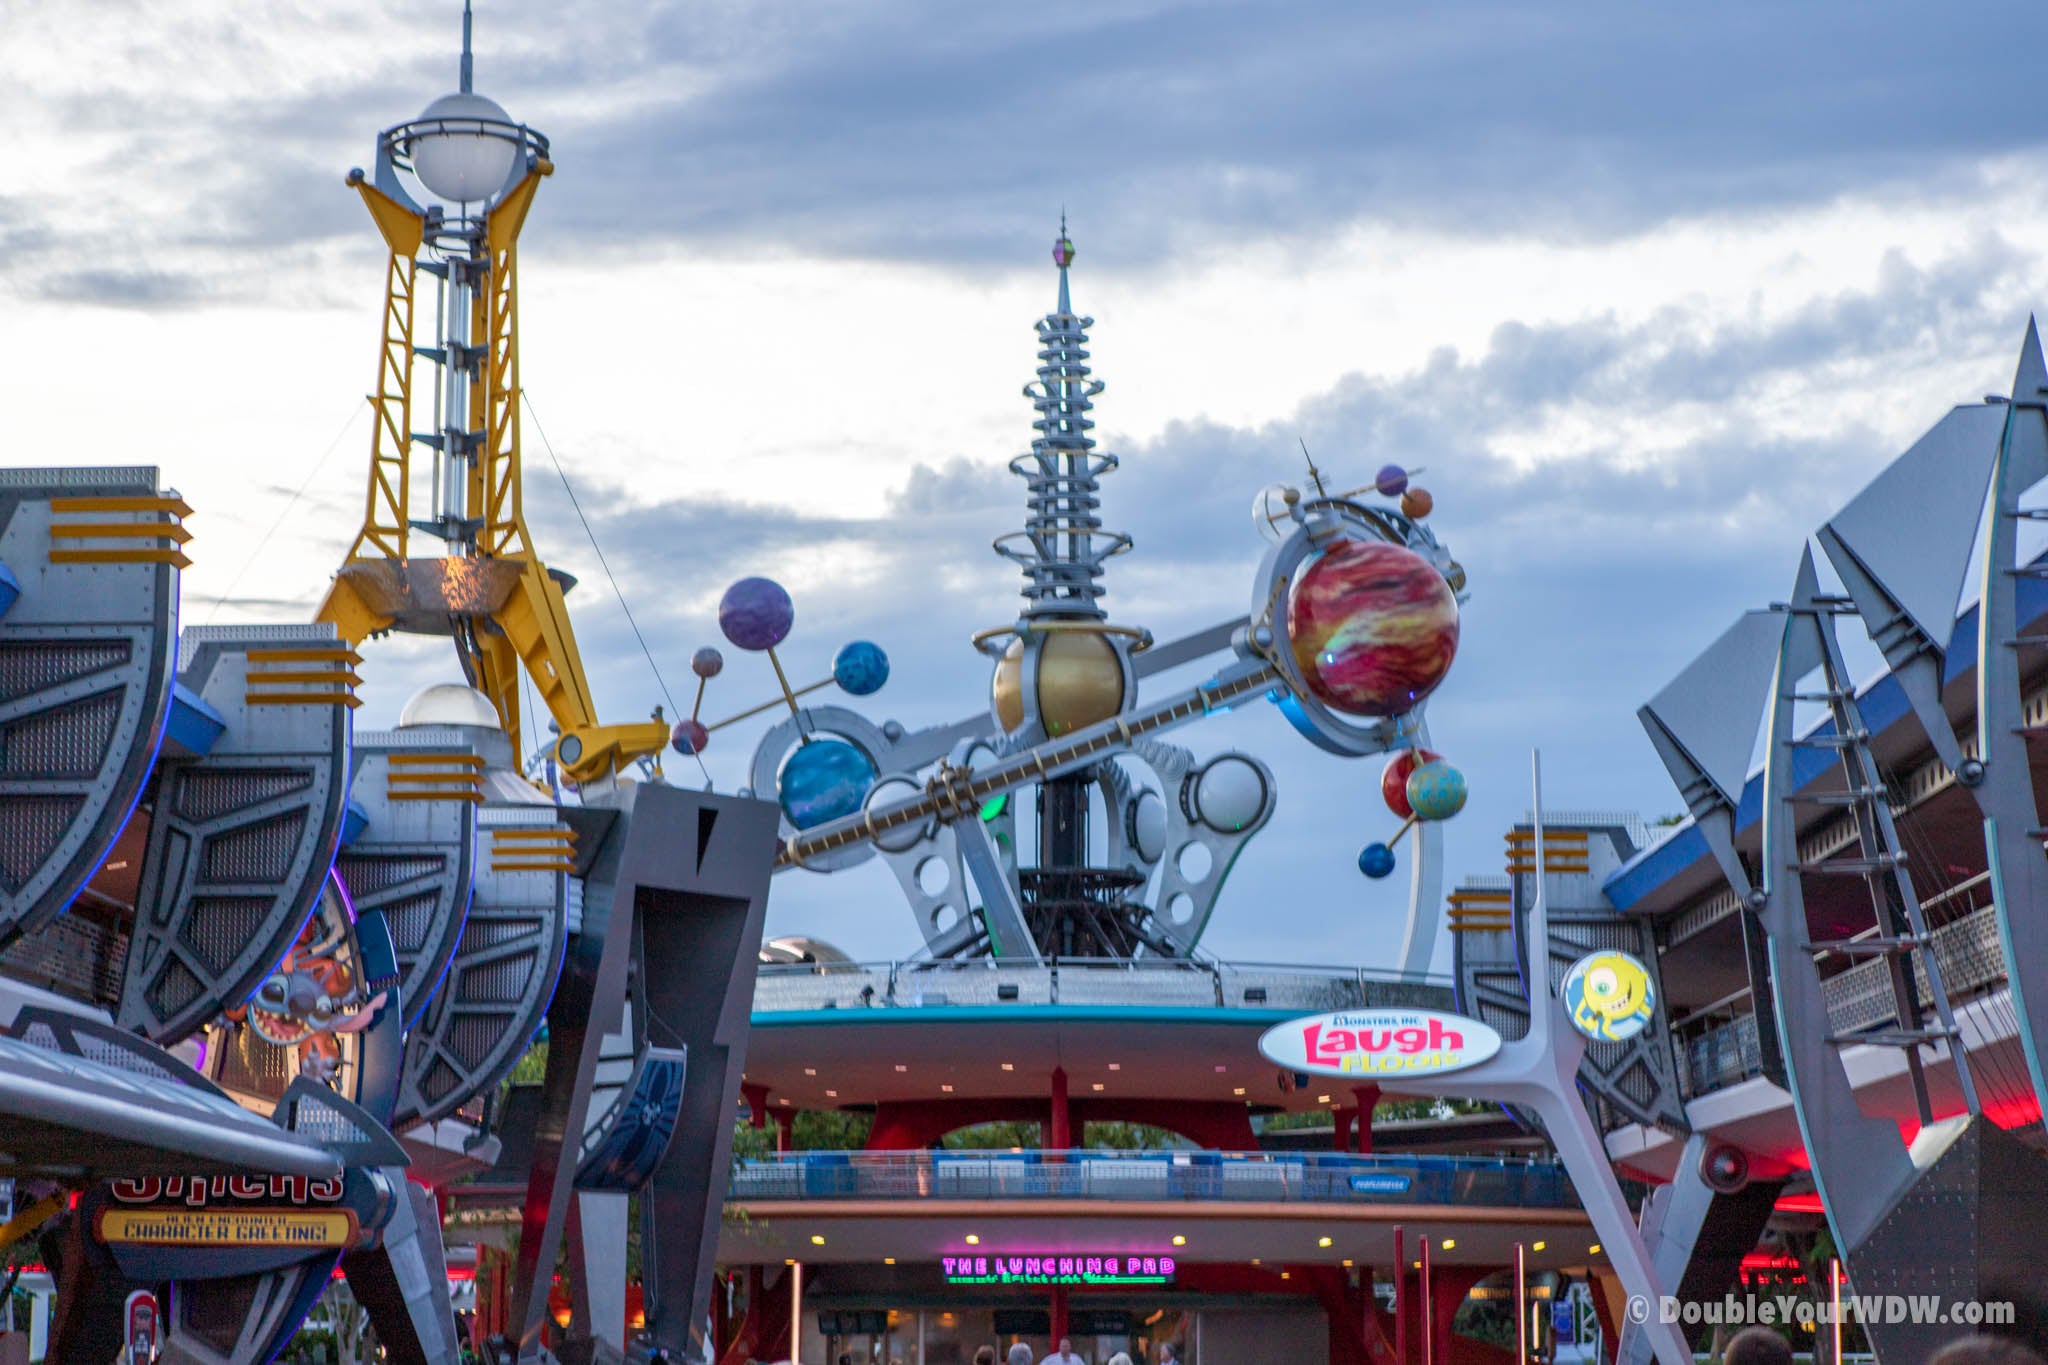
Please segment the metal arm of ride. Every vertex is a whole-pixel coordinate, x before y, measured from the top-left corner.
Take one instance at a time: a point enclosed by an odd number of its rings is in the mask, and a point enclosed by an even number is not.
[[[435,560],[409,556],[411,529],[447,530],[410,517],[412,398],[417,257],[428,237],[429,221],[357,174],[350,176],[390,250],[375,412],[365,521],[315,615],[333,624],[353,646],[383,631],[453,635],[468,678],[492,703],[517,753],[524,753],[518,679],[523,668],[559,733],[555,752],[566,779],[578,785],[611,776],[644,755],[658,758],[669,737],[659,710],[650,721],[622,726],[599,723],[559,579],[536,554],[523,518],[517,332],[517,239],[538,184],[553,168],[543,158],[490,210],[483,223],[481,277],[468,303],[473,354],[467,413],[482,420],[465,473],[465,511],[454,553]],[[444,449],[445,479],[458,477]]]
[[[1128,748],[1132,741],[1231,705],[1246,697],[1287,685],[1282,675],[1268,660],[1251,653],[1230,663],[1208,681],[1135,712],[1102,721],[973,770],[942,766],[923,796],[878,807],[812,828],[786,841],[777,864],[802,866],[806,859],[902,827],[931,820],[950,821],[971,817],[988,798],[1031,782],[1041,781],[1086,766],[1110,750]]]

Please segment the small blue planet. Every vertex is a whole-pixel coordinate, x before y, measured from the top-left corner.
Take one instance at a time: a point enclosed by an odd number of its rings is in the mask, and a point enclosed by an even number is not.
[[[778,801],[784,814],[797,829],[808,829],[859,812],[878,775],[874,764],[863,751],[842,739],[823,738],[801,744],[784,759],[777,776]]]
[[[1358,866],[1361,873],[1367,877],[1376,880],[1385,878],[1393,872],[1396,864],[1393,852],[1387,844],[1376,842],[1363,847],[1358,857]]]
[[[846,692],[855,696],[869,696],[880,690],[889,677],[889,662],[886,654],[880,647],[869,641],[857,640],[844,645],[835,657],[832,668],[834,680]]]

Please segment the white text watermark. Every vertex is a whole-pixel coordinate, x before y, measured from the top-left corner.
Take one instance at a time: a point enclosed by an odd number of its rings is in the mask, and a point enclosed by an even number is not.
[[[1653,1313],[1659,1323],[1684,1325],[1773,1326],[1831,1325],[1836,1321],[1838,1309],[1841,1322],[1882,1325],[2011,1326],[2015,1320],[2015,1305],[2008,1301],[1952,1300],[1939,1295],[1843,1295],[1839,1302],[1811,1300],[1799,1295],[1736,1295],[1731,1293],[1718,1300],[1684,1301],[1665,1295],[1653,1301],[1639,1294],[1629,1297],[1626,1312],[1631,1323],[1648,1323]]]

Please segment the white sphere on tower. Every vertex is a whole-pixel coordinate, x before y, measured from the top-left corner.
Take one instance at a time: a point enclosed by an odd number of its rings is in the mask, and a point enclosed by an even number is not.
[[[446,203],[482,203],[495,196],[509,178],[521,146],[516,125],[502,107],[487,97],[466,91],[445,95],[429,105],[416,122],[427,125],[407,138],[404,149],[411,159],[414,173],[428,191]]]

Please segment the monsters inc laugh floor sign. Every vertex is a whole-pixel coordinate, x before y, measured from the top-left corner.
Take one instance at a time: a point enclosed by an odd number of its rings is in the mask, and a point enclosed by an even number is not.
[[[1422,1009],[1367,1009],[1334,1012],[1296,1019],[1270,1028],[1258,1044],[1263,1056],[1290,1071],[1330,1076],[1396,1080],[1406,1076],[1438,1075],[1474,1067],[1496,1055],[1503,1042],[1497,1032],[1483,1022],[1468,1017]]]

